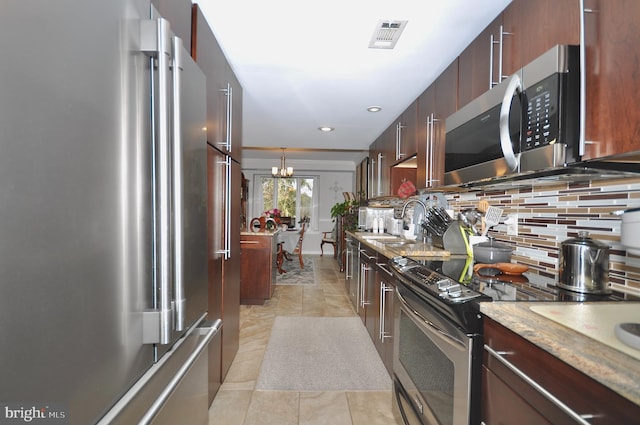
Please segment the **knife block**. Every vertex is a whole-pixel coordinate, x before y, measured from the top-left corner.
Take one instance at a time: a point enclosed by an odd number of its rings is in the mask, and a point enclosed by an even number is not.
[[[450,223],[445,232],[441,235],[432,235],[432,244],[437,247],[441,248],[453,254],[462,254],[467,255],[467,243],[465,240],[463,235],[465,231],[461,227],[457,221]]]

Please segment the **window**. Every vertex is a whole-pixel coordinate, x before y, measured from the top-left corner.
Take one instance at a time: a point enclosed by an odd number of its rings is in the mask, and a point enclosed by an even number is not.
[[[261,212],[274,208],[281,210],[281,216],[295,218],[296,227],[299,227],[298,222],[302,217],[310,217],[309,228],[316,229],[318,220],[317,213],[317,177],[308,177],[274,178],[271,176],[256,176],[262,189],[261,196],[261,203],[257,203]]]

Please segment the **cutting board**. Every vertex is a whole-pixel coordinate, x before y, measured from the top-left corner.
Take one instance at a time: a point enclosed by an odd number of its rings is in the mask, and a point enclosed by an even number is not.
[[[570,304],[560,303],[549,305],[537,305],[529,307],[532,311],[544,317],[569,328],[597,341],[640,360],[640,350],[635,349],[621,342],[614,334],[614,326],[619,323],[628,322],[640,322],[640,303],[634,302],[618,302],[614,303],[592,303]]]

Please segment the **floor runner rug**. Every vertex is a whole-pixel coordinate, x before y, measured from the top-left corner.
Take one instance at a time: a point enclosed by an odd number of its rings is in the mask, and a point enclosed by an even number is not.
[[[391,390],[391,380],[364,326],[359,317],[291,317],[279,316],[275,319],[256,385],[257,390],[326,391]]]

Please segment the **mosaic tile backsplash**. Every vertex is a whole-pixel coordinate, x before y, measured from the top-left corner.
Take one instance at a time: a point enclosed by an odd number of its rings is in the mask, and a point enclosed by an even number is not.
[[[625,247],[620,244],[620,217],[609,214],[613,211],[636,207],[640,207],[640,179],[626,179],[599,182],[559,184],[555,186],[545,186],[495,191],[457,193],[447,195],[450,207],[457,211],[467,208],[477,207],[480,200],[487,200],[490,205],[498,207],[504,210],[501,223],[490,229],[489,235],[514,246],[512,261],[525,264],[539,273],[557,279],[559,249],[562,241],[576,236],[581,229],[589,232],[589,237],[610,245],[610,282],[615,291],[640,296],[640,257],[627,253]],[[507,226],[503,221],[511,214],[518,214],[518,236],[507,235]]]

